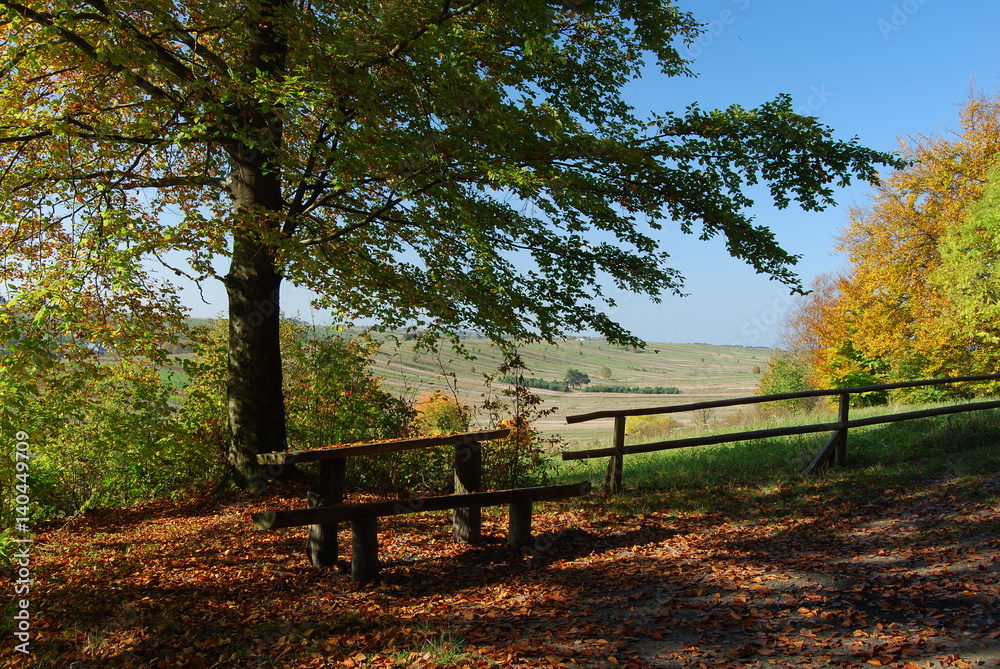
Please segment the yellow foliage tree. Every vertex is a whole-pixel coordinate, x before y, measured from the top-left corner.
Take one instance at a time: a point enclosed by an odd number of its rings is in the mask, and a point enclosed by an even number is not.
[[[1000,152],[1000,99],[973,93],[961,111],[961,129],[951,137],[920,136],[903,141],[900,152],[912,165],[885,178],[866,207],[853,208],[839,247],[852,264],[843,276],[823,279],[817,293],[802,303],[791,319],[790,336],[811,360],[815,383],[821,387],[836,387],[984,371],[982,349],[973,344],[966,329],[955,327],[955,293],[942,278],[942,241],[963,225],[968,205],[981,199],[987,177]]]
[[[457,400],[449,397],[438,389],[421,397],[414,406],[419,431],[425,435],[449,434],[455,432],[464,432],[468,430],[471,417],[471,409]]]
[[[946,231],[942,238],[941,247],[942,263],[940,269],[931,276],[951,301],[954,314],[951,322],[966,344],[966,350],[976,358],[978,371],[1000,369],[1000,161],[990,172],[982,198],[968,205],[962,224]]]

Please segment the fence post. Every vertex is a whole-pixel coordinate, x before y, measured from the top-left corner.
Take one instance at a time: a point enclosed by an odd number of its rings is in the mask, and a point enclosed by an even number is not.
[[[846,461],[846,449],[848,429],[849,428],[845,427],[838,431],[838,442],[836,446],[834,457],[834,464],[837,466],[844,466]],[[839,403],[838,422],[847,422],[849,419],[850,393],[841,393],[839,396]]]
[[[454,484],[455,494],[463,494],[481,491],[482,479],[482,458],[481,443],[477,441],[469,443],[455,445]],[[481,540],[481,509],[477,507],[453,508],[453,538],[458,542],[475,544]]]
[[[509,503],[508,544],[514,547],[520,547],[529,544],[531,539],[531,521],[533,500],[530,498],[523,498]]]
[[[351,521],[352,535],[352,551],[351,572],[353,581],[371,581],[379,574],[377,525],[378,517],[372,515],[358,517]]]
[[[601,491],[605,493],[615,494],[620,493],[622,489],[623,450],[624,445],[626,416],[615,416],[615,422],[613,444],[615,453],[611,456],[602,486]]]

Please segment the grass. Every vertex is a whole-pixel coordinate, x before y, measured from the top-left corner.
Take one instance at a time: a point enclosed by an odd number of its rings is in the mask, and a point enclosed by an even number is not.
[[[395,660],[401,666],[405,666],[412,662],[420,660],[446,666],[453,666],[464,660],[471,662],[473,656],[465,649],[468,645],[467,639],[451,631],[435,632],[432,624],[424,622],[416,631],[428,635],[417,648],[411,651],[401,651],[396,654]]]
[[[730,516],[755,516],[764,506],[772,510],[773,519],[800,513],[821,499],[831,500],[859,494],[879,495],[881,491],[904,490],[919,482],[949,479],[966,480],[972,484],[1000,468],[1000,410],[942,416],[854,429],[849,432],[846,467],[829,469],[820,477],[807,477],[803,472],[828,439],[828,433],[794,436],[625,456],[622,482],[627,492],[614,500],[623,512],[638,513],[668,509],[681,513],[724,513]],[[559,463],[554,478],[556,483],[586,479],[599,484],[607,464],[607,458]],[[783,421],[756,422],[727,428],[728,432],[831,421],[829,412],[794,416]],[[882,407],[852,411],[852,418],[894,412]],[[674,437],[701,436],[710,430],[675,432]],[[982,502],[995,502],[997,492],[984,489]]]

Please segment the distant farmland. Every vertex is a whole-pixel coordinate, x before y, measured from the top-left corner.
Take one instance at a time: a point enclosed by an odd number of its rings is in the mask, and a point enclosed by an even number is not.
[[[519,350],[530,376],[547,381],[563,380],[568,369],[577,369],[588,374],[593,384],[638,387],[677,387],[680,394],[637,394],[573,392],[532,389],[545,399],[547,407],[558,406],[558,411],[540,423],[539,427],[546,433],[557,432],[574,442],[610,438],[610,420],[568,426],[564,421],[567,415],[611,408],[652,407],[753,394],[760,368],[766,366],[771,349],[693,344],[649,344],[646,350],[623,349],[600,340],[570,339],[556,345],[534,344]],[[416,352],[411,341],[387,342],[379,354],[376,372],[385,379],[385,386],[414,399],[425,393],[454,386],[469,402],[476,403],[484,391],[484,374],[492,373],[501,364],[501,356],[488,340],[468,339],[462,342],[475,359],[467,360],[448,348],[436,353]],[[705,421],[708,417],[680,414],[675,417],[684,422]],[[609,378],[601,378],[602,368],[611,373]],[[447,384],[444,375],[452,378]]]
[[[637,387],[677,387],[679,394],[624,394],[620,393],[562,392],[535,388],[531,391],[545,399],[544,407],[557,407],[557,412],[539,422],[538,427],[545,433],[558,433],[573,444],[610,440],[612,420],[566,425],[565,416],[604,409],[650,407],[751,395],[757,383],[759,369],[766,365],[771,353],[767,348],[687,344],[650,343],[645,350],[626,349],[595,339],[570,338],[555,345],[534,344],[518,350],[528,369],[526,374],[545,381],[563,381],[569,369],[577,369],[589,375],[592,384]],[[474,359],[468,360],[444,344],[438,353],[415,351],[413,341],[390,337],[385,339],[372,370],[383,379],[385,388],[413,400],[436,389],[448,390],[455,386],[460,396],[471,404],[479,404],[486,389],[483,376],[495,372],[502,360],[500,353],[488,340],[472,338],[461,340]],[[673,414],[681,423],[698,424],[728,420],[736,410],[727,413]],[[183,384],[184,373],[175,366],[173,383]],[[316,333],[321,336],[334,333],[331,329],[320,327]],[[198,319],[191,324],[206,326],[210,321]],[[602,368],[611,375],[602,379]],[[497,383],[494,390],[500,391],[504,385]]]

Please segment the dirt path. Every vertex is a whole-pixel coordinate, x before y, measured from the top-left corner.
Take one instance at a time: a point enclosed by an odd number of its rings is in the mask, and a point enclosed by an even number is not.
[[[130,511],[95,513],[37,535],[32,564],[32,656],[25,661],[8,646],[0,649],[0,665],[49,667],[625,667],[955,667],[1000,666],[1000,507],[1000,478],[971,487],[961,481],[928,481],[918,489],[818,497],[787,513],[780,494],[734,517],[717,514],[666,514],[650,503],[640,512],[613,511],[609,500],[594,498],[581,507],[547,506],[536,516],[534,545],[515,552],[498,540],[471,548],[450,543],[446,515],[428,514],[400,517],[380,524],[383,582],[359,586],[332,572],[318,573],[302,561],[302,530],[261,533],[250,528],[248,512],[298,504],[295,499],[235,499],[221,508],[153,505]],[[487,535],[503,537],[506,519],[499,513],[488,515]]]

